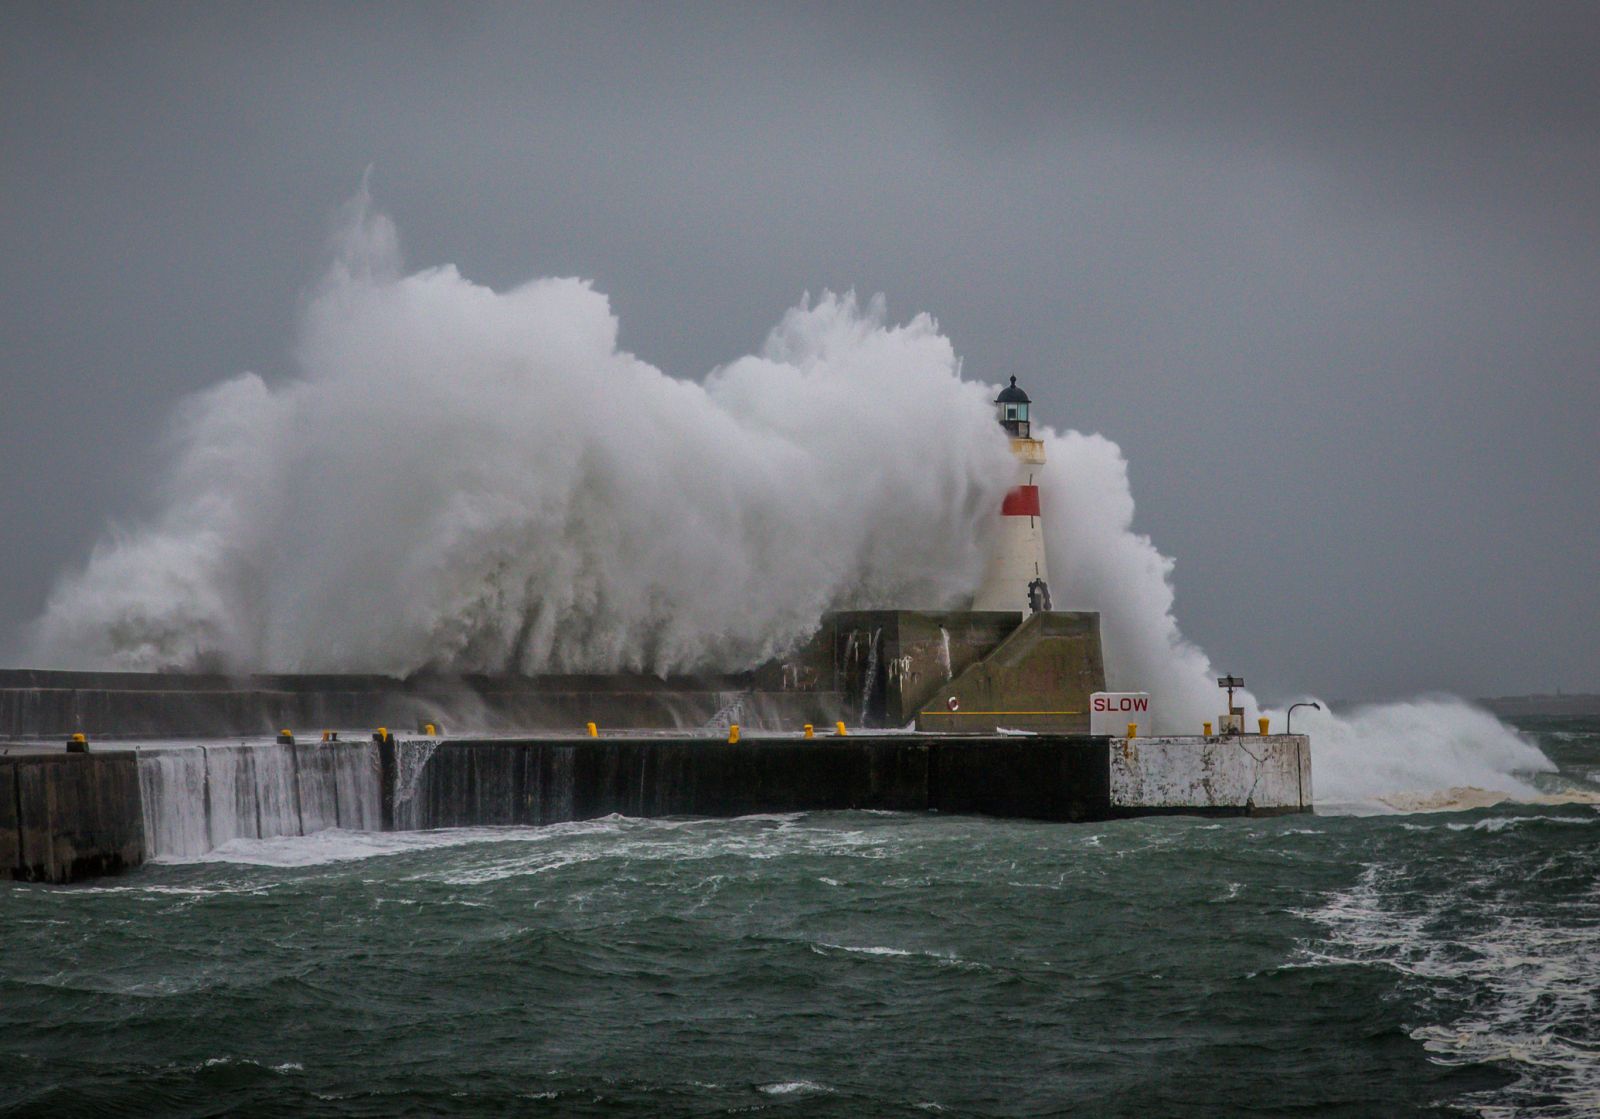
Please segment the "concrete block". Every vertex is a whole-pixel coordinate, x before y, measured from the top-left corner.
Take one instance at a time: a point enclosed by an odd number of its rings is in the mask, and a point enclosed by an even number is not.
[[[1115,810],[1191,811],[1198,810],[1225,810],[1255,814],[1308,811],[1312,804],[1310,792],[1309,739],[1300,735],[1247,735],[1219,737],[1183,736],[1116,738],[1110,740],[1111,804]]]
[[[64,883],[132,868],[144,862],[144,830],[136,756],[130,753],[61,754],[19,757],[13,765],[18,840],[12,875],[25,880]]]
[[[21,865],[19,823],[17,815],[16,765],[9,761],[0,761],[0,875],[15,877]]]
[[[1000,728],[1064,734],[1086,734],[1089,729],[1089,697],[1106,686],[1097,612],[1052,612],[1032,615],[1000,645],[945,686],[935,689],[915,718],[918,730],[946,733],[991,734]]]

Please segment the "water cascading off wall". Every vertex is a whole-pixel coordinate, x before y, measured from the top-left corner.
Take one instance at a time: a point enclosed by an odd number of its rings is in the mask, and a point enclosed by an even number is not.
[[[200,856],[235,839],[304,835],[330,829],[377,830],[382,826],[378,747],[370,741],[316,744],[254,744],[140,748],[139,771],[147,857],[158,859],[181,859]]]

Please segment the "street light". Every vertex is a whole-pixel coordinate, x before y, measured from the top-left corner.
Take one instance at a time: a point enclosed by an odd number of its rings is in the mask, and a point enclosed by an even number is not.
[[[1286,714],[1285,734],[1292,734],[1291,724],[1293,711],[1299,707],[1310,707],[1320,711],[1322,709],[1319,703],[1312,701],[1303,701],[1292,704]]]

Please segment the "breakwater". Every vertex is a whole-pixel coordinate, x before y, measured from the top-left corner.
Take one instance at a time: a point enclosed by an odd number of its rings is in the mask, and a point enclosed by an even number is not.
[[[1087,733],[1089,696],[1106,685],[1097,613],[1057,612],[1027,618],[1011,612],[879,610],[829,613],[812,639],[784,657],[743,672],[660,677],[630,673],[523,676],[420,674],[404,678],[365,674],[307,674],[143,673],[0,669],[0,739],[49,738],[77,733],[122,739],[250,736],[275,733],[278,728],[417,728],[430,722],[456,732],[521,732],[573,730],[593,720],[608,728],[694,731],[737,723],[756,730],[793,731],[805,724],[898,728],[914,723],[922,730],[983,734],[1005,727],[1062,733]]]
[[[93,755],[56,753],[0,758],[0,862],[13,878],[26,881],[68,882],[129,869],[142,863],[146,856],[138,759],[132,752],[122,751]]]
[[[376,742],[354,742],[196,746],[138,750],[137,756],[145,848],[148,857],[188,857],[205,853],[235,839],[306,835],[333,828],[374,831],[382,826],[379,758]]]
[[[796,811],[866,809],[967,813],[1052,820],[1100,819],[1112,814],[1106,741],[1084,737],[960,739],[897,735],[825,739],[775,739],[736,743],[689,739],[620,739],[597,742],[545,739],[397,743],[392,749],[393,825],[402,829],[568,822],[605,816],[729,816]]]
[[[561,823],[614,815],[727,817],[761,813],[865,809],[1073,821],[1176,812],[1250,816],[1311,810],[1309,746],[1304,736],[1251,736],[1240,738],[1111,739],[1083,735],[957,736],[930,734],[857,734],[846,737],[748,737],[738,743],[700,736],[531,737],[275,743],[151,745],[96,753],[27,752],[0,758],[0,861],[19,879],[65,882],[130,868],[149,858],[191,858],[235,840],[305,835],[332,828],[363,831]]]

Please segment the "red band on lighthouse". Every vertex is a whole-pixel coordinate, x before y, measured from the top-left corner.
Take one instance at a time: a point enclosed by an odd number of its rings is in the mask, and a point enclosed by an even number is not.
[[[1002,515],[1036,517],[1040,516],[1039,492],[1037,485],[1023,485],[1013,489],[1006,495],[1001,509]]]

